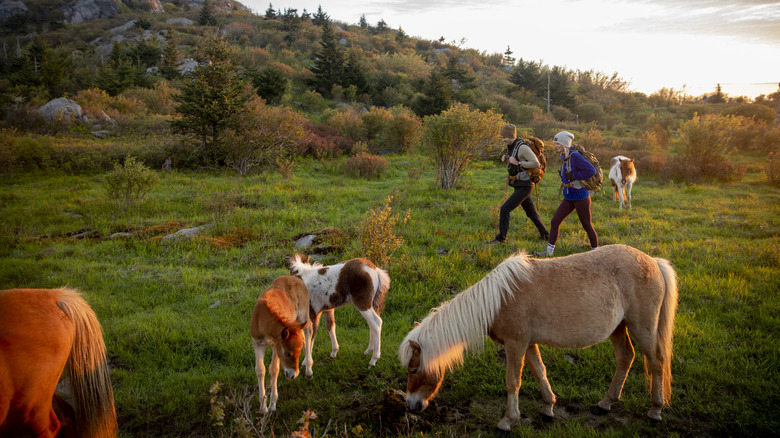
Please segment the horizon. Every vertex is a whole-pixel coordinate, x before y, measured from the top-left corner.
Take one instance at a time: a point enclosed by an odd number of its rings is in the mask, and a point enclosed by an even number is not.
[[[743,96],[751,99],[778,91],[780,83],[780,3],[763,0],[596,0],[550,0],[543,5],[527,0],[500,0],[489,8],[458,0],[436,0],[421,4],[411,0],[366,1],[357,6],[346,0],[319,1],[303,0],[269,1],[275,10],[296,9],[314,14],[319,6],[334,21],[356,26],[363,14],[371,27],[383,19],[392,30],[403,29],[409,36],[429,40],[444,38],[446,42],[488,54],[504,53],[509,47],[514,58],[540,62],[550,66],[559,66],[574,71],[597,71],[610,76],[615,73],[629,84],[628,89],[650,95],[665,87],[695,97],[714,94],[719,83],[723,94],[733,98]],[[262,15],[269,6],[268,0],[241,1],[256,14]]]

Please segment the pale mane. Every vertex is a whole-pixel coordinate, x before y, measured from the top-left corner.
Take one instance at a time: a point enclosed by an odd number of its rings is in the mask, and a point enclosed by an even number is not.
[[[412,349],[408,340],[413,340],[421,346],[420,366],[423,372],[439,375],[463,363],[463,356],[466,349],[481,350],[484,346],[484,340],[501,306],[521,283],[530,280],[530,267],[525,253],[519,253],[505,260],[480,281],[436,308],[432,309],[429,315],[406,336],[399,349],[399,360],[403,366],[407,366],[412,355]]]

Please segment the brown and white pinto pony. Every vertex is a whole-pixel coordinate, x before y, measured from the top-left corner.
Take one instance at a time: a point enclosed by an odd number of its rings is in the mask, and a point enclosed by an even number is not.
[[[619,201],[619,205],[620,209],[624,208],[624,203],[628,202],[628,208],[631,209],[632,189],[637,177],[636,170],[634,164],[634,160],[620,155],[614,157],[611,161],[609,175],[614,191],[614,198],[613,203]]]
[[[544,415],[552,417],[556,398],[551,389],[537,344],[563,348],[586,348],[609,338],[615,351],[617,368],[607,393],[594,409],[594,413],[603,414],[610,410],[612,403],[620,399],[623,386],[634,358],[634,350],[629,334],[629,330],[645,356],[645,372],[651,393],[651,407],[647,415],[659,421],[662,407],[671,397],[672,334],[678,298],[676,273],[667,260],[651,257],[636,249],[623,245],[607,245],[585,253],[556,258],[536,259],[520,254],[506,259],[483,279],[435,309],[406,336],[399,349],[401,365],[408,368],[407,405],[412,412],[425,409],[440,387],[446,372],[462,364],[465,349],[483,347],[485,335],[504,346],[507,359],[506,386],[508,401],[507,412],[497,427],[508,431],[520,421],[518,397],[524,363],[527,362],[542,394]]]
[[[14,289],[0,291],[0,436],[54,437],[59,434],[82,437],[116,437],[117,423],[112,389],[101,325],[94,312],[77,290],[68,288],[54,289]],[[54,392],[61,376],[66,377],[70,386],[71,406]]]
[[[330,357],[335,358],[339,349],[335,328],[334,309],[351,302],[366,321],[370,329],[369,344],[364,354],[373,354],[368,366],[374,366],[380,357],[382,320],[380,315],[384,308],[384,300],[390,285],[390,279],[386,271],[377,267],[368,259],[358,258],[327,266],[317,263],[303,262],[303,255],[297,254],[291,258],[291,274],[300,277],[306,284],[310,293],[311,319],[313,323],[313,340],[316,336],[321,315],[324,313],[332,347]]]
[[[299,360],[302,349],[305,353],[306,376],[312,378],[311,337],[312,331],[309,316],[309,294],[305,285],[299,278],[291,276],[281,276],[275,280],[259,297],[252,313],[250,329],[255,356],[255,370],[258,382],[261,411],[264,415],[269,411],[275,411],[278,398],[277,381],[280,364],[283,366],[286,378],[295,379],[299,373]],[[272,349],[272,356],[270,365],[270,404],[266,403],[264,354],[269,345]]]

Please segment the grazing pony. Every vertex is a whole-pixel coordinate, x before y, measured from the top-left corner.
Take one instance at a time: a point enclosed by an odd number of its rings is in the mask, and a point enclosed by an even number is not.
[[[659,421],[661,409],[671,398],[672,333],[678,298],[676,273],[667,260],[651,257],[636,249],[623,245],[607,245],[585,253],[550,259],[532,259],[521,253],[506,259],[483,279],[435,309],[406,336],[399,349],[399,360],[408,369],[407,406],[412,411],[424,410],[440,388],[445,372],[463,363],[463,352],[470,347],[482,347],[486,334],[505,347],[507,361],[506,384],[508,403],[505,415],[497,427],[508,431],[520,421],[518,396],[524,362],[528,364],[542,394],[544,415],[552,417],[556,398],[551,389],[537,344],[566,348],[585,348],[610,338],[615,352],[617,368],[607,393],[593,412],[604,415],[619,398],[634,357],[634,351],[629,334],[629,330],[645,356],[645,371],[652,397],[651,407],[647,415]]]
[[[269,411],[275,411],[278,398],[277,381],[280,364],[284,367],[285,377],[295,379],[299,373],[299,361],[301,350],[305,350],[306,377],[312,378],[311,337],[312,330],[309,318],[309,293],[304,283],[298,278],[290,276],[281,276],[273,281],[269,287],[259,297],[252,313],[250,329],[255,356],[255,370],[258,382],[261,411],[264,415]],[[270,404],[266,406],[264,354],[269,344],[272,348],[272,356],[270,366]]]
[[[369,344],[365,354],[373,354],[368,366],[374,366],[380,357],[382,320],[379,314],[383,311],[385,297],[390,285],[390,279],[387,272],[375,266],[371,261],[361,258],[352,259],[335,265],[327,266],[317,263],[304,262],[302,255],[296,254],[291,259],[291,274],[301,278],[308,288],[311,296],[310,315],[313,325],[313,340],[316,336],[320,318],[324,312],[332,347],[330,357],[335,358],[339,349],[335,331],[334,309],[351,302],[367,322],[370,330]]]
[[[624,206],[624,201],[627,201],[629,210],[631,207],[631,195],[633,184],[635,183],[637,176],[634,164],[634,159],[630,159],[624,156],[618,156],[614,157],[611,161],[609,175],[614,191],[614,198],[613,203],[619,201],[619,206],[621,210]]]
[[[14,289],[0,291],[0,436],[20,436],[55,437],[61,432],[82,437],[116,437],[117,423],[113,395],[101,326],[93,310],[75,289],[61,288],[57,289]],[[54,392],[61,375],[68,379],[73,403],[72,407]]]

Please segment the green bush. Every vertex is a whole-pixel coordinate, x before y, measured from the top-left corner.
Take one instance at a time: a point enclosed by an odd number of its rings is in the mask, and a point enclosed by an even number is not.
[[[146,167],[143,163],[136,161],[135,157],[127,157],[123,165],[116,164],[113,171],[109,172],[105,177],[106,191],[108,195],[112,200],[116,201],[119,208],[125,210],[134,207],[154,186],[158,182],[158,177],[156,173]]]

